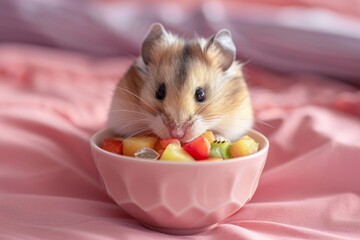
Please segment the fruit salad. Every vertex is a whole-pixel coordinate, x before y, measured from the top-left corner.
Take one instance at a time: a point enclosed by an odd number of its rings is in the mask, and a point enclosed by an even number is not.
[[[244,136],[237,141],[232,143],[225,140],[217,140],[212,132],[207,130],[204,134],[192,141],[187,143],[182,143],[177,139],[159,139],[153,136],[140,136],[125,138],[108,138],[104,140],[102,148],[107,151],[118,154],[133,157],[151,159],[165,161],[188,162],[209,160],[207,161],[218,161],[245,156],[255,153],[259,150],[259,144],[254,139],[247,135]]]

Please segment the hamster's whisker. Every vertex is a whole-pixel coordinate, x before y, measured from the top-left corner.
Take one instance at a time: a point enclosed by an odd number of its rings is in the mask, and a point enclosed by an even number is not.
[[[250,59],[250,58],[246,60],[245,61],[240,63],[241,67],[244,68],[244,67],[254,61],[252,60],[254,59]]]
[[[128,112],[133,113],[140,114],[151,117],[151,115],[143,112],[130,110],[122,109],[115,109],[113,110],[108,111],[111,112]]]
[[[120,105],[126,107],[133,106],[137,108],[139,107],[139,105],[132,102],[127,101],[125,102],[118,100],[120,99],[115,98],[116,102]]]
[[[216,131],[221,132],[221,129],[216,126],[215,125],[212,129],[212,131]]]
[[[124,122],[152,122],[148,119],[144,118],[131,118],[126,121]],[[119,122],[120,123],[125,123],[122,121],[120,121],[116,119],[113,121],[109,121],[109,123],[115,123]]]
[[[258,123],[262,124],[266,126],[274,129],[275,127],[270,124],[267,123],[263,121],[255,119],[255,124]]]
[[[114,127],[118,131],[119,131],[125,128],[135,124],[142,123],[149,123],[149,121],[135,120],[131,121],[131,122],[124,125],[124,123],[119,121],[109,122],[109,125]],[[116,127],[120,125],[118,124],[122,124],[120,126],[120,128],[118,128]]]
[[[129,108],[129,106],[132,106],[136,109],[141,109],[139,105],[129,101],[124,102],[119,100],[120,99],[115,98],[116,103],[120,105],[120,106],[124,106],[125,108]],[[151,116],[149,113],[148,116]]]
[[[167,128],[164,126],[163,126],[160,131],[160,132],[165,134],[166,131],[167,133]]]
[[[150,108],[155,111],[155,109],[147,103],[144,99],[137,95],[126,89],[121,87],[117,87],[117,88],[126,92],[132,95],[137,98],[145,104]]]
[[[130,126],[136,124],[141,123],[143,122],[131,122],[124,125],[122,124],[124,123],[120,122],[118,123],[122,123],[121,126],[121,128],[116,128],[117,131],[119,131]],[[116,122],[114,123],[110,123],[108,124],[115,127],[119,124],[116,124]]]
[[[225,115],[226,119],[242,120],[251,120],[251,118],[247,117],[239,117],[233,116],[235,117],[230,117],[225,114],[221,115],[215,115],[207,116],[207,119],[203,119],[205,120],[209,119],[210,120],[218,119],[222,117],[223,115],[224,117]]]
[[[126,137],[124,140],[126,140],[132,137],[133,137],[138,134],[142,132],[145,132],[150,130],[148,128],[144,128],[142,129],[141,129]]]
[[[226,116],[226,117],[230,114],[226,113],[210,113],[203,115],[203,117],[214,116]],[[237,111],[245,109],[248,109],[250,107],[251,109],[251,104],[249,103],[250,104],[246,104],[242,103],[241,106],[237,107],[236,109]],[[239,101],[241,102],[247,97],[245,96]]]
[[[155,112],[156,112],[158,111],[154,108],[142,98],[139,96],[126,89],[121,87],[116,87],[118,88],[124,91],[125,91],[130,94],[137,98],[141,101],[147,106]]]
[[[262,124],[268,127],[275,128],[275,127],[270,124],[267,123],[263,121],[256,119],[254,119],[256,125],[256,123],[258,123]],[[241,117],[227,117],[227,119],[238,120],[250,120],[249,118]],[[207,118],[209,119],[204,119],[201,121],[206,122],[211,122],[215,119],[218,119],[216,118]]]
[[[239,118],[235,117],[227,117],[223,118],[217,117],[211,117],[213,118],[209,118],[202,120],[204,123],[211,123],[215,120],[220,121],[220,122],[225,119],[228,120],[246,121],[251,120],[250,118],[242,117],[244,118],[238,117]]]
[[[229,118],[229,114],[227,113],[209,113],[202,115],[203,118],[214,117],[224,117]],[[243,106],[239,108],[236,110],[246,109],[247,107],[245,106]]]
[[[165,135],[165,130],[163,126],[159,131],[159,135],[162,136],[164,133]]]

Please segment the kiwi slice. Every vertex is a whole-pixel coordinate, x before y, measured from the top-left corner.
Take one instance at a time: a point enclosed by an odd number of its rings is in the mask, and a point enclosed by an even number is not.
[[[231,145],[229,141],[224,141],[226,140],[220,141],[221,140],[216,140],[211,143],[210,156],[213,157],[220,157],[224,159],[227,159],[231,157],[230,152],[230,145]]]

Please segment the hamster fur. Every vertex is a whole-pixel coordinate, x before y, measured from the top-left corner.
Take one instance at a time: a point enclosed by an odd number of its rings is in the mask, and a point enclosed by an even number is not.
[[[229,31],[223,29],[209,39],[197,38],[187,40],[167,32],[161,24],[155,23],[150,28],[142,45],[141,55],[130,67],[123,77],[118,83],[114,92],[108,116],[108,126],[114,129],[119,134],[125,137],[137,135],[150,135],[154,134],[163,139],[170,138],[176,138],[183,142],[189,142],[202,134],[207,130],[212,130],[215,134],[231,141],[237,140],[253,126],[253,113],[248,88],[243,76],[242,65],[235,60],[236,50]]]

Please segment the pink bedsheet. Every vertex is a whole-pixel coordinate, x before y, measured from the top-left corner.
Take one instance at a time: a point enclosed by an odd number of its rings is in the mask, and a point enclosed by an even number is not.
[[[171,236],[146,229],[109,199],[101,186],[90,152],[89,136],[104,125],[112,90],[117,80],[130,63],[128,58],[93,59],[82,55],[19,45],[3,45],[0,51],[0,239],[97,239],[287,239],[360,239],[360,90],[344,83],[313,75],[279,75],[249,64],[245,70],[251,87],[257,121],[257,128],[269,138],[271,146],[267,163],[258,188],[252,200],[239,211],[212,230],[193,236]]]

